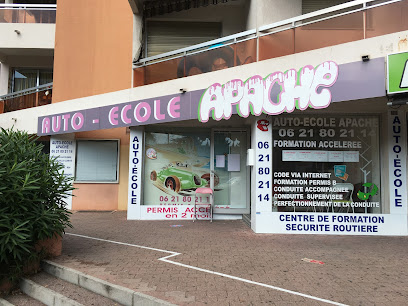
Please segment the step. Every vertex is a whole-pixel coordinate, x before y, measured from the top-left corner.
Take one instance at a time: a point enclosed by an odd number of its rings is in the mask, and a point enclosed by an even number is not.
[[[20,290],[14,290],[14,291],[6,297],[0,298],[0,306],[9,306],[13,305],[24,306],[44,306],[45,304],[39,301],[38,301],[31,297],[25,294]]]
[[[242,219],[245,224],[250,228],[251,228],[251,215],[249,214],[243,214]]]
[[[166,306],[175,305],[147,295],[142,293],[136,292],[130,289],[107,282],[103,280],[70,268],[60,265],[48,260],[44,260],[41,264],[42,270],[56,277],[76,285],[108,298],[120,304],[131,306],[135,305],[152,306]]]
[[[118,305],[118,303],[110,299],[105,297],[83,288],[79,286],[55,277],[45,272],[41,272],[31,276],[28,279],[45,288],[53,291],[75,302],[74,305],[102,305],[111,306]]]
[[[83,305],[61,294],[43,286],[42,286],[31,280],[26,278],[22,278],[20,282],[20,287],[21,291],[33,298],[47,305],[52,306],[62,305],[67,306],[80,306]]]

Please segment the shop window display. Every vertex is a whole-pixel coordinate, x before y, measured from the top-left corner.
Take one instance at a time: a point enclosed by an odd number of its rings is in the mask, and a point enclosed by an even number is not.
[[[172,132],[147,132],[145,138],[146,143],[145,150],[146,159],[145,166],[144,201],[143,205],[184,205],[193,204],[194,198],[194,192],[197,188],[209,185],[210,171],[210,132],[208,131],[190,133],[181,131],[176,131]]]
[[[143,205],[193,205],[195,200],[201,203],[208,203],[210,199],[204,195],[195,196],[196,189],[202,187],[210,187],[211,169],[211,131],[207,129],[200,130],[194,129],[194,132],[187,132],[183,129],[174,129],[164,132],[145,132],[145,165],[144,196]],[[246,209],[249,201],[248,194],[247,171],[244,158],[247,148],[246,131],[214,131],[214,163],[213,167],[214,179],[214,208],[229,209]]]
[[[379,140],[379,120],[378,116],[345,115],[339,116],[281,116],[272,118],[273,134],[273,210],[281,212],[316,212],[339,213],[382,213],[384,209],[381,203]]]

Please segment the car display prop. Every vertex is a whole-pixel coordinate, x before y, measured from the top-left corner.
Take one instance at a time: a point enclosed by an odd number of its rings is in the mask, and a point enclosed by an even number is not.
[[[154,169],[150,174],[150,179],[155,182],[158,180],[162,182],[166,188],[170,189],[178,194],[181,191],[193,191],[198,188],[203,187],[210,187],[210,174],[208,173],[203,174],[201,177],[196,173],[177,167],[173,165],[168,166],[157,173]],[[219,179],[217,175],[214,175],[214,186],[218,185]]]

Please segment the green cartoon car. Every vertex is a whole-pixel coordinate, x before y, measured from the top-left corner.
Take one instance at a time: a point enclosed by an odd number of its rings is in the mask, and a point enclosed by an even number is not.
[[[154,170],[150,173],[150,179],[153,181],[159,180],[164,183],[164,186],[178,193],[182,190],[194,190],[197,188],[202,187],[209,186],[209,180],[210,176],[209,173],[203,174],[201,177],[195,173],[186,170],[173,167],[169,167],[162,170],[158,173]],[[216,177],[216,185],[218,182],[218,177]]]

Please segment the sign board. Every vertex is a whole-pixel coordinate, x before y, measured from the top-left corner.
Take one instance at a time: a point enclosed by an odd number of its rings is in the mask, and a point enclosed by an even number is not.
[[[142,192],[141,193],[142,185],[142,173],[143,153],[142,155],[143,147],[143,128],[137,127],[130,129],[129,161],[129,177],[128,200],[128,219],[140,219],[140,208]]]
[[[407,216],[407,193],[406,188],[407,184],[406,177],[406,140],[406,129],[404,112],[401,110],[389,110],[388,117],[389,150],[389,175],[390,197],[390,214],[399,214]]]
[[[403,52],[401,53],[389,54],[387,57],[387,90],[388,94],[392,94],[403,93],[408,92],[408,52]]]
[[[64,135],[60,135],[52,136],[50,140],[50,157],[54,157],[65,167],[59,171],[61,171],[67,176],[74,179],[75,173],[75,160],[76,144],[74,134],[66,134]],[[72,196],[68,196],[65,200],[67,209],[72,209]],[[71,190],[68,194],[72,194]]]
[[[368,63],[357,62],[338,65],[331,61],[327,61],[315,67],[307,65],[298,70],[290,69],[285,72],[276,71],[262,77],[257,75],[241,80],[238,76],[223,85],[216,83],[207,88],[179,94],[157,97],[111,105],[42,116],[38,117],[38,136],[52,135],[131,126],[139,126],[151,124],[197,119],[201,122],[207,122],[211,117],[215,120],[228,120],[234,113],[244,118],[250,115],[260,116],[261,114],[276,115],[285,112],[291,113],[296,109],[304,110],[310,107],[317,109],[328,107],[330,103],[385,96],[385,73],[384,58],[371,59]]]

